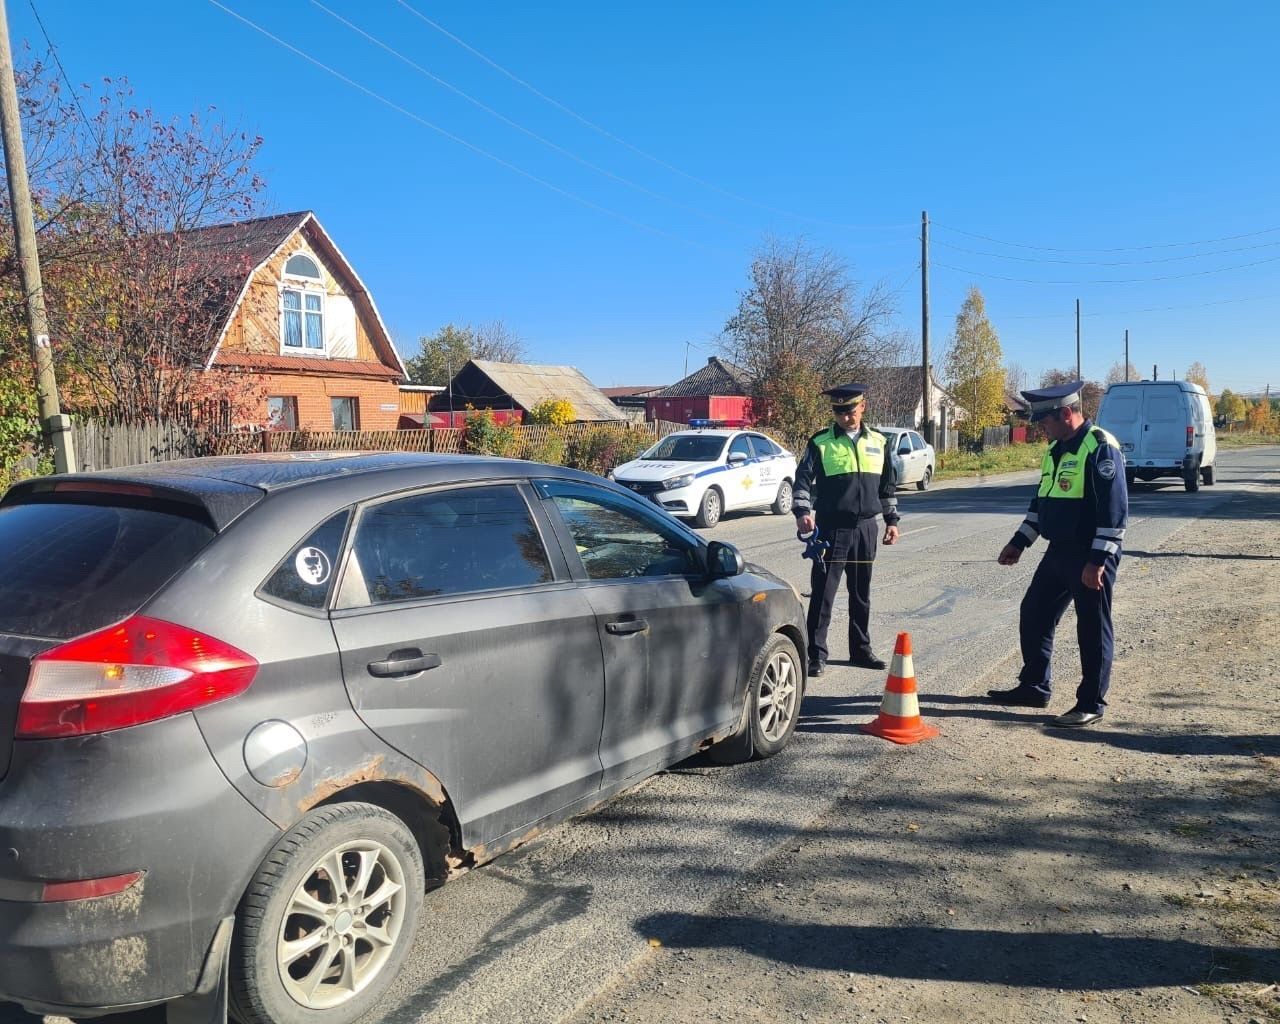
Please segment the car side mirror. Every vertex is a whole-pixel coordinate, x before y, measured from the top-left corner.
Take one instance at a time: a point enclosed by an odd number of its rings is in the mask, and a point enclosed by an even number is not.
[[[731,463],[741,464],[747,460],[747,456],[745,454],[738,452],[731,452],[728,457],[728,461]]]
[[[711,541],[706,550],[706,560],[709,575],[713,578],[726,578],[742,574],[745,570],[745,564],[741,554],[733,545],[718,541]]]

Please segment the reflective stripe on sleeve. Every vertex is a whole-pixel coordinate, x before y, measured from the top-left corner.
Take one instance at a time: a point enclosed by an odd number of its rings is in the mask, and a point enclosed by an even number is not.
[[[1120,546],[1113,542],[1105,539],[1097,538],[1092,542],[1092,549],[1104,551],[1110,554],[1118,554],[1120,551]]]

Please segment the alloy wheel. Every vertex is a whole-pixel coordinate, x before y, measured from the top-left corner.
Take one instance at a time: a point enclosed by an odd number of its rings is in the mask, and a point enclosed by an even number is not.
[[[757,704],[761,732],[768,740],[775,741],[785,735],[795,714],[798,696],[798,673],[795,660],[784,651],[778,651],[770,659],[762,675]]]
[[[277,942],[277,961],[282,981],[291,998],[304,1007],[321,1010],[341,1005],[366,988],[381,972],[396,947],[405,918],[407,897],[404,869],[397,857],[382,843],[366,840],[342,844],[316,862],[291,897]]]

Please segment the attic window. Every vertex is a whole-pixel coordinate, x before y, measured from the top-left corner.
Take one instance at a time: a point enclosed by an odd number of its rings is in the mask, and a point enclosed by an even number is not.
[[[306,278],[314,280],[322,280],[319,268],[315,261],[305,254],[299,253],[292,256],[287,260],[284,270],[285,274],[290,276]]]

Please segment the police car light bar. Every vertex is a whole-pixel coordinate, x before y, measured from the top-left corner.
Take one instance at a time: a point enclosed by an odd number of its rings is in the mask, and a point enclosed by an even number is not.
[[[713,419],[693,418],[688,421],[688,425],[692,428],[698,429],[707,428],[717,428],[723,425],[722,421]]]

